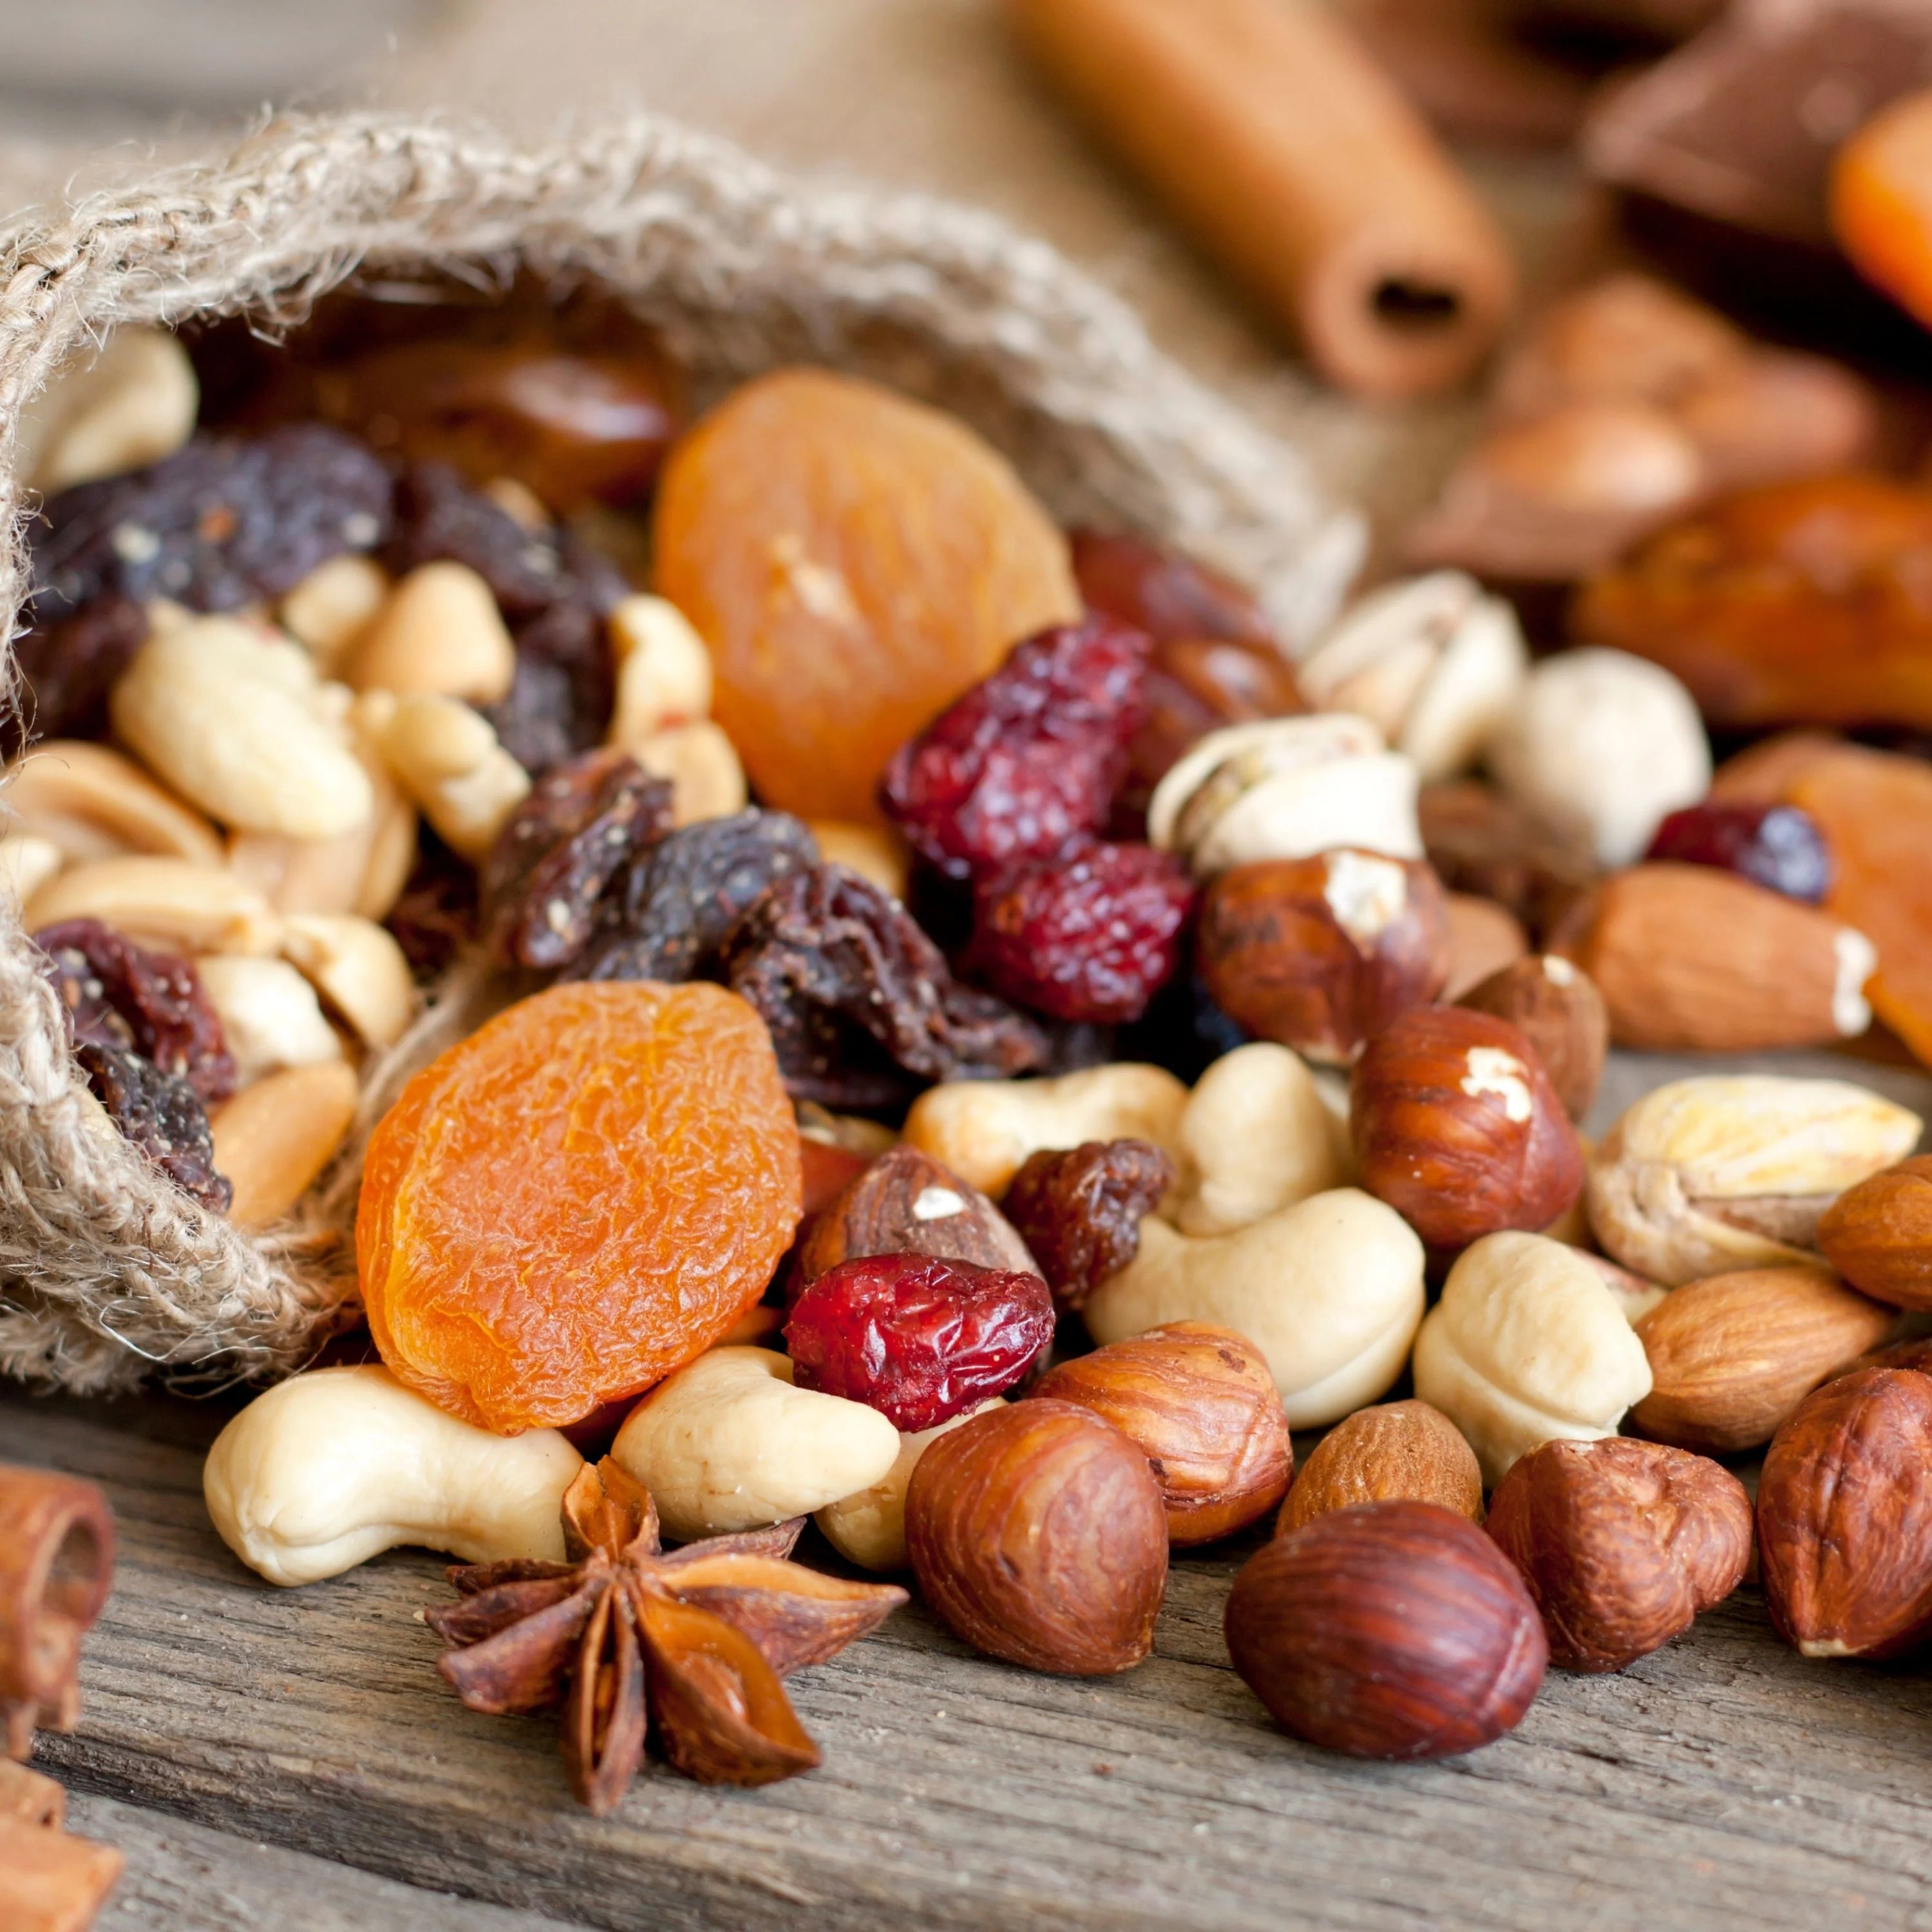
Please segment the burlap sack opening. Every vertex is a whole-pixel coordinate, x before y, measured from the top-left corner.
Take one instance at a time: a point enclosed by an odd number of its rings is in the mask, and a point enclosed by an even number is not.
[[[986,216],[924,198],[799,182],[670,122],[639,117],[558,147],[530,152],[472,129],[364,116],[278,119],[227,157],[88,200],[61,221],[27,220],[8,235],[0,301],[0,478],[8,532],[0,586],[10,639],[27,582],[13,449],[20,410],[70,355],[119,324],[242,315],[269,329],[298,322],[315,298],[353,276],[443,271],[505,282],[514,270],[609,288],[662,329],[693,372],[700,399],[778,362],[812,360],[866,374],[957,411],[1000,446],[1061,518],[1150,531],[1192,549],[1259,587],[1286,633],[1304,637],[1329,616],[1362,553],[1358,520],[1324,503],[1295,453],[1253,429],[1154,350],[1128,310],[1045,246]],[[252,1240],[196,1206],[100,1126],[70,1061],[53,994],[37,972],[12,902],[0,894],[0,1371],[77,1394],[126,1388],[151,1373],[204,1386],[288,1372],[339,1320],[354,1288],[350,1231],[364,1134],[406,1075],[473,1024],[493,997],[480,968],[459,968],[410,1036],[368,1076],[358,1127],[335,1166],[288,1223]]]

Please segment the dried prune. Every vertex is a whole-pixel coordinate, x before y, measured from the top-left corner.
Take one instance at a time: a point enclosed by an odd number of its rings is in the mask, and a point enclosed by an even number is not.
[[[1053,1336],[1054,1311],[1047,1285],[1040,1276],[902,1253],[849,1260],[827,1270],[799,1296],[784,1331],[799,1386],[865,1402],[907,1432],[929,1429],[1017,1384]]]
[[[748,908],[778,880],[818,863],[818,846],[808,826],[788,814],[752,808],[726,817],[701,821],[670,833],[646,854],[631,860],[605,898],[602,928],[570,976],[587,980],[653,980],[674,982],[693,978],[710,964]]]
[[[652,778],[623,752],[608,749],[590,753],[548,772],[508,820],[481,870],[482,920],[493,946],[502,958],[535,969],[556,970],[574,962],[592,938],[604,889],[628,860],[653,846],[671,830],[671,788],[667,782]]]
[[[1184,555],[1136,537],[1082,530],[1071,534],[1070,548],[1075,577],[1087,607],[1145,632],[1157,641],[1220,640],[1252,644],[1279,658],[1279,645],[1256,599],[1242,587]]]
[[[1805,903],[1822,903],[1832,884],[1832,861],[1822,832],[1810,815],[1797,806],[1757,802],[1708,801],[1668,814],[1659,826],[1646,856],[1651,860],[1701,865],[1728,870],[1768,889]]]
[[[901,1103],[928,1082],[1008,1076],[1036,1070],[1046,1060],[1048,1044],[1040,1030],[1003,1001],[958,985],[937,948],[898,903],[860,876],[838,866],[818,866],[783,878],[745,916],[724,950],[727,982],[756,1008],[768,1024],[792,1096],[847,1109],[881,1108]]]
[[[1097,1286],[1133,1261],[1138,1251],[1140,1222],[1174,1184],[1174,1164],[1163,1150],[1145,1142],[1123,1139],[1084,1143],[1071,1150],[1036,1152],[1021,1167],[1002,1201],[1002,1210],[1027,1243],[1063,1311],[1077,1312]]]
[[[201,611],[229,610],[282,595],[320,564],[345,552],[369,550],[384,542],[391,526],[392,482],[386,466],[358,440],[323,424],[298,422],[247,438],[197,436],[177,452],[143,470],[79,484],[48,500],[32,528],[35,628],[55,626],[100,596],[117,592],[140,602],[164,597]]]
[[[95,598],[76,614],[59,622],[28,629],[18,640],[16,659],[21,686],[16,702],[0,709],[0,757],[11,759],[32,737],[62,738],[104,735],[107,692],[145,640],[149,628],[146,611],[126,596],[112,592]]]
[[[968,957],[970,969],[1004,996],[1060,1020],[1118,1024],[1137,1019],[1177,969],[1194,888],[1188,870],[1176,857],[1144,844],[1110,844],[1088,838],[1075,842],[1055,856],[1021,860],[982,877],[976,895],[976,922]]]
[[[1151,645],[1146,634],[1098,616],[1040,633],[1018,645],[994,673],[958,700],[894,757],[883,783],[880,802],[915,848],[930,863],[956,879],[1024,856],[1052,854],[1076,836],[1102,830],[1126,770],[1127,747],[1144,715],[1144,689]]]
[[[238,1075],[218,1018],[190,959],[142,947],[100,920],[82,917],[43,928],[32,936],[47,961],[46,975],[58,994],[73,1042],[138,1054],[166,1076],[186,1080],[203,1104],[213,1105],[235,1091]]]
[[[407,882],[384,922],[399,944],[413,973],[419,981],[434,980],[446,970],[463,947],[477,939],[480,922],[477,875],[426,824],[419,827],[418,856]]]
[[[160,1070],[138,1054],[122,1048],[85,1041],[76,1048],[76,1055],[92,1089],[116,1126],[130,1143],[199,1202],[218,1212],[225,1212],[232,1200],[232,1184],[214,1169],[212,1142],[208,1116],[201,1101],[187,1081]]]

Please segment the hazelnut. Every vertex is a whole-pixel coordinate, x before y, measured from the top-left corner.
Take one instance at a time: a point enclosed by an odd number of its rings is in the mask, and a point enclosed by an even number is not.
[[[1371,1040],[1355,1068],[1351,1088],[1350,1132],[1364,1186],[1396,1209],[1431,1246],[1454,1250],[1501,1229],[1540,1229],[1557,1220],[1582,1186],[1585,1156],[1577,1135],[1524,1033],[1503,1020],[1462,1008],[1418,1008],[1402,1014]]]
[[[1763,1461],[1756,1505],[1761,1579],[1773,1623],[1780,1634],[1807,1658],[1886,1658],[1909,1648],[1932,1630],[1932,1377],[1910,1370],[1876,1368],[1834,1379],[1808,1396],[1775,1436]]]
[[[887,1150],[852,1179],[813,1222],[800,1250],[800,1283],[806,1286],[843,1261],[868,1256],[909,1252],[1006,1272],[1039,1273],[1026,1244],[992,1202],[922,1150],[902,1143]]]
[[[1176,1546],[1208,1542],[1244,1527],[1276,1506],[1288,1486],[1292,1464],[1290,1438],[1280,1398],[1259,1350],[1232,1330],[1203,1323],[1180,1322],[1154,1330],[1063,1364],[1049,1372],[1039,1385],[1037,1396],[1074,1402],[1105,1417],[1144,1451],[1164,1493],[1169,1540]]]
[[[1343,848],[1310,858],[1269,860],[1236,867],[1216,878],[1203,902],[1196,946],[1199,969],[1210,995],[1225,1012],[1253,1034],[1291,1046],[1318,1060],[1345,1064],[1396,1014],[1435,998],[1447,976],[1448,932],[1442,891],[1426,864]]]
[[[1819,1221],[1816,1239],[1825,1258],[1837,1271],[1862,1292],[1898,1307],[1932,1311],[1932,1156],[1912,1156],[1861,1182],[1840,1194]]]
[[[1450,1419],[1425,1401],[1412,1400],[1360,1409],[1333,1427],[1316,1448],[1296,1479],[1281,1512],[1276,1534],[1285,1536],[1320,1515],[1366,1503],[1405,1499],[1433,1503],[1475,1521],[1480,1519],[1483,1506],[1482,1473],[1474,1452]]]
[[[1469,990],[1526,956],[1530,952],[1528,934],[1517,916],[1496,901],[1470,894],[1449,893],[1444,896],[1448,933],[1448,968],[1441,997],[1446,1004],[1461,1004]]]
[[[1822,1268],[1794,1266],[1736,1271],[1689,1283],[1676,1290],[1635,1326],[1652,1370],[1652,1390],[1630,1411],[1631,1422],[1647,1436],[1681,1447],[1721,1455],[1736,1453],[1765,1444],[1810,1391],[1891,1336],[1897,1319],[1895,1310],[1859,1295]]]
[[[1535,821],[1523,808],[1490,785],[1470,781],[1453,781],[1424,787],[1417,801],[1420,827],[1428,860],[1450,894],[1468,894],[1495,902],[1515,916],[1531,933],[1540,935],[1550,930],[1595,876],[1597,869],[1583,841],[1553,833]]]
[[[1396,1760],[1437,1758],[1474,1749],[1513,1730],[1534,1698],[1546,1668],[1547,1644],[1536,1606],[1515,1568],[1467,1518],[1427,1502],[1404,1500],[1371,1504],[1324,1515],[1262,1548],[1238,1574],[1226,1606],[1226,1634],[1234,1666],[1284,1728],[1310,1742],[1356,1756]]]
[[[1604,998],[1582,968],[1551,953],[1517,960],[1460,995],[1458,1004],[1505,1020],[1520,1030],[1528,1040],[1563,1106],[1573,1120],[1580,1120],[1592,1105],[1600,1083],[1609,1045],[1609,1021]]]
[[[1496,1489],[1486,1526],[1492,1539],[1519,1568],[1541,1612],[1552,1663],[1568,1670],[1594,1672],[1618,1670],[1687,1630],[1696,1615],[1725,1599],[1743,1579],[1752,1550],[1752,1506],[1741,1482],[1709,1459],[1661,1444],[1615,1437],[1590,1441],[1550,1441],[1518,1461]]]
[[[910,1560],[924,1597],[955,1632],[978,1650],[1030,1669],[1076,1676],[1107,1675],[1128,1670],[1148,1656],[1166,1583],[1168,1538],[1162,1491],[1142,1449],[1108,1420],[1074,1402],[1034,1399],[988,1412],[931,1442],[914,1468],[906,1497],[906,1533]]]

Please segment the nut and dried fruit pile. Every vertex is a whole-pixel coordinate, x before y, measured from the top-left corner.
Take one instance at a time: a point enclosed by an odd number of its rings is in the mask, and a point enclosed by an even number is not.
[[[1714,774],[1695,666],[1747,649],[1730,588],[1796,510],[1748,506],[1695,550],[1666,537],[1592,592],[1606,637],[1646,630],[1643,656],[1594,645],[1532,661],[1510,604],[1451,571],[1378,591],[1293,664],[1252,596],[1140,537],[1066,532],[963,423],[864,383],[808,368],[768,374],[688,424],[676,372],[620,320],[596,338],[566,311],[484,328],[432,310],[328,328],[197,420],[188,352],[167,337],[117,338],[132,376],[92,384],[40,462],[44,481],[0,856],[102,1118],[194,1203],[250,1228],[286,1222],[325,1172],[360,1185],[355,1258],[375,1362],[306,1371],[244,1408],[209,1455],[208,1507],[236,1554],[277,1583],[313,1582],[406,1542],[458,1557],[442,1673],[479,1710],[561,1709],[572,1783],[594,1810],[616,1804],[649,1741],[692,1776],[758,1784],[818,1762],[780,1680],[866,1633],[907,1594],[792,1562],[805,1520],[848,1564],[910,1580],[964,1642],[1014,1665],[1082,1675],[1127,1670],[1150,1652],[1171,1552],[1275,1525],[1227,1602],[1234,1664],[1289,1731],[1344,1752],[1410,1759],[1473,1749],[1521,1720],[1546,1669],[1620,1670],[1738,1587],[1756,1540],[1772,1622],[1807,1656],[1887,1656],[1932,1634],[1932,1355],[1900,1324],[1932,1306],[1932,1184],[1916,1116],[1852,1081],[1711,1072],[1660,1088],[1584,1140],[1609,1046],[1712,1052],[1835,1045],[1884,1024],[1932,1056],[1932,768],[1916,757],[1803,734],[1753,746]],[[437,1004],[452,968],[496,1010],[453,1045]],[[397,1050],[393,1102],[350,1138],[372,1068]],[[1756,1504],[1722,1460],[1765,1453]],[[1328,1431],[1295,1475],[1290,1430]]]

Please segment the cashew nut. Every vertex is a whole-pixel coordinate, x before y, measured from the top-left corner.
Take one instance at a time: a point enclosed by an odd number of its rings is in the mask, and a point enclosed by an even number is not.
[[[616,664],[615,701],[606,742],[633,753],[654,735],[670,728],[709,717],[712,698],[713,676],[710,655],[696,631],[675,604],[655,596],[637,592],[620,601],[607,620],[608,633]]]
[[[908,848],[897,832],[888,828],[838,820],[808,820],[824,862],[841,866],[860,874],[896,899],[904,899],[910,876],[910,858]]]
[[[1255,1042],[1221,1057],[1203,1072],[1179,1118],[1178,1139],[1187,1182],[1170,1218],[1188,1235],[1210,1236],[1229,1233],[1345,1182],[1344,1129],[1340,1132],[1307,1066],[1290,1048],[1270,1042]]]
[[[394,695],[372,692],[358,701],[351,722],[452,848],[475,863],[488,854],[502,826],[530,790],[530,776],[500,742],[488,719],[457,700],[432,694]]]
[[[133,854],[170,856],[218,868],[224,862],[221,842],[207,820],[158,785],[129,760],[106,746],[80,740],[51,740],[38,746],[10,772],[1,800],[22,830],[57,845],[67,862],[79,864]]]
[[[1366,718],[1340,712],[1259,721],[1224,728],[1201,739],[1162,778],[1149,804],[1148,823],[1151,843],[1184,857],[1203,880],[1240,864],[1265,859],[1308,857],[1344,845],[1418,860],[1424,852],[1417,817],[1418,770],[1408,758],[1385,750],[1380,732]]]
[[[1425,1254],[1420,1239],[1394,1210],[1357,1189],[1339,1189],[1318,1194],[1240,1230],[1217,1237],[1188,1237],[1153,1216],[1142,1221],[1136,1258],[1095,1291],[1083,1310],[1090,1332],[1103,1345],[1174,1322],[1202,1322],[1232,1328],[1250,1338],[1265,1356],[1292,1428],[1326,1425],[1382,1396],[1400,1375],[1424,1312]]]
[[[218,1108],[211,1118],[214,1168],[230,1180],[233,1191],[226,1218],[236,1226],[249,1228],[268,1225],[291,1210],[341,1146],[354,1118],[358,1096],[354,1070],[341,1060],[285,1068],[248,1085]]]
[[[113,688],[109,704],[116,733],[174,788],[224,825],[306,838],[330,837],[368,822],[374,804],[370,781],[334,720],[306,654],[292,641],[231,617],[210,616],[151,635]]]
[[[1484,1237],[1466,1250],[1450,1271],[1442,1298],[1417,1336],[1413,1367],[1417,1396],[1448,1414],[1475,1450],[1487,1485],[1493,1486],[1520,1457],[1550,1439],[1592,1439],[1613,1434],[1625,1410],[1649,1394],[1652,1378],[1643,1347],[1604,1279],[1574,1250],[1542,1236],[1509,1231]]]
[[[278,958],[214,956],[196,962],[201,984],[221,1022],[224,1036],[244,1083],[283,1067],[307,1066],[342,1060],[343,1044],[323,1015],[314,989],[295,968]]]
[[[0,836],[0,887],[10,894],[17,905],[24,907],[60,872],[65,860],[59,847],[46,838],[14,830]]]
[[[1712,772],[1708,746],[1696,704],[1680,682],[1662,667],[1620,651],[1592,648],[1568,651],[1542,662],[1531,672],[1517,702],[1490,743],[1488,761],[1502,788],[1552,832],[1587,842],[1606,868],[1626,866],[1642,856],[1664,815],[1703,797]]]
[[[97,918],[142,943],[178,952],[272,955],[279,945],[282,922],[260,893],[230,874],[170,858],[136,856],[104,860],[63,872],[34,895],[25,912],[29,931],[71,918]]]
[[[386,1368],[370,1364],[308,1371],[268,1390],[228,1423],[210,1450],[204,1469],[204,1499],[218,1534],[242,1561],[272,1582],[292,1586],[337,1575],[394,1546],[422,1545],[472,1563],[517,1558],[560,1562],[565,1558],[560,1504],[583,1460],[561,1433],[547,1429],[502,1437],[451,1417],[398,1382]]]
[[[1513,608],[1460,571],[1444,571],[1391,584],[1365,598],[1349,611],[1296,673],[1304,692],[1321,710],[1357,712],[1376,724],[1393,747],[1414,760],[1424,782],[1454,777],[1472,765],[1521,690],[1528,656]]]
[[[229,868],[261,892],[278,910],[288,914],[353,914],[380,920],[392,908],[413,866],[416,848],[416,810],[374,752],[362,758],[375,800],[371,818],[365,825],[328,839],[296,839],[278,833],[238,832],[230,836],[227,852]]]
[[[417,994],[408,962],[394,936],[379,924],[352,914],[291,914],[284,923],[283,952],[367,1044],[386,1048],[399,1040],[415,1016]]]
[[[666,1534],[677,1540],[759,1527],[815,1510],[880,1481],[891,1468],[900,1451],[899,1432],[877,1410],[841,1397],[794,1388],[791,1361],[766,1349],[740,1346],[715,1348],[673,1373],[642,1400],[621,1427],[610,1451],[619,1464],[652,1492]]]
[[[904,1570],[910,1564],[905,1533],[905,1498],[914,1468],[930,1443],[988,1408],[1001,1406],[1003,1398],[993,1397],[928,1430],[901,1435],[899,1453],[890,1470],[877,1483],[818,1510],[814,1520],[826,1538],[849,1561],[876,1572]]]
[[[316,566],[283,598],[278,614],[283,626],[303,645],[322,672],[332,676],[351,645],[382,607],[390,594],[391,582],[387,572],[372,557],[343,553]]]
[[[700,719],[659,730],[628,747],[644,770],[672,783],[674,823],[679,827],[740,812],[748,804],[748,785],[737,752],[722,728],[709,720]]]
[[[488,584],[476,572],[459,562],[439,560],[419,566],[400,580],[355,640],[346,656],[342,675],[357,690],[385,689],[400,694],[429,693],[489,704],[506,695],[516,669],[514,646]]]
[[[1028,1156],[1036,1151],[1075,1148],[1084,1142],[1132,1137],[1157,1145],[1179,1160],[1179,1120],[1189,1096],[1186,1088],[1170,1072],[1150,1064],[1122,1061],[1048,1079],[946,1082],[928,1090],[914,1102],[904,1124],[903,1137],[984,1193],[998,1198]]]
[[[82,482],[142,467],[176,452],[193,432],[199,406],[199,386],[188,356],[173,334],[157,328],[126,326],[117,331],[92,361],[70,363],[57,374],[47,390],[21,411],[17,467],[33,489],[48,495]]]

